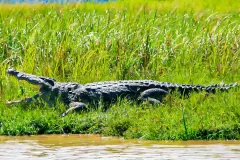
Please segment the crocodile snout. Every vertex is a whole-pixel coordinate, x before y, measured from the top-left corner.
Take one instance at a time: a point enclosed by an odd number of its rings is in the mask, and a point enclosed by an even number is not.
[[[19,72],[12,68],[10,69],[8,69],[7,72],[9,75],[16,76]]]

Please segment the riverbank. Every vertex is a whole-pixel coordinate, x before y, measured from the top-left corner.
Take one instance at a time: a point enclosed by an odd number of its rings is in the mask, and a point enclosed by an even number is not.
[[[4,102],[34,95],[39,89],[25,82],[19,82],[15,79],[6,75],[7,68],[12,67],[25,72],[54,78],[59,81],[74,81],[80,83],[109,80],[132,79],[150,79],[175,83],[209,85],[223,82],[227,83],[239,82],[240,78],[239,41],[240,34],[239,29],[240,19],[239,2],[232,1],[191,3],[186,1],[140,2],[114,2],[103,4],[71,4],[67,5],[49,4],[42,4],[0,5],[0,70],[0,135],[14,135],[82,133],[102,134],[108,136],[122,136],[126,138],[133,138],[153,140],[169,139],[174,140],[201,139],[240,139],[240,124],[239,89],[233,89],[228,92],[207,95],[203,92],[193,94],[188,98],[181,98],[177,93],[166,97],[163,104],[151,106],[147,104],[138,105],[134,102],[120,101],[104,112],[100,108],[78,114],[71,114],[63,118],[58,116],[67,108],[60,103],[55,108],[50,108],[46,105],[16,106],[10,107],[5,105]]]

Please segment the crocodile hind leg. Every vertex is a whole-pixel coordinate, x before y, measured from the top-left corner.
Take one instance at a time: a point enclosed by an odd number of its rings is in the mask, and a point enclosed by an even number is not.
[[[73,102],[69,104],[70,108],[60,115],[62,117],[66,116],[69,112],[74,111],[78,112],[81,111],[88,109],[87,108],[86,104],[81,102]]]
[[[142,101],[147,101],[151,104],[157,104],[161,103],[160,99],[167,94],[168,94],[168,92],[162,89],[156,88],[151,88],[153,89],[148,89],[141,93],[140,98],[138,98]],[[153,97],[157,97],[157,99],[155,98],[151,98]]]

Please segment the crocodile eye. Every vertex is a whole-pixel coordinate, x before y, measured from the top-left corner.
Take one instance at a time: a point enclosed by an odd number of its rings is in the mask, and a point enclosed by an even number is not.
[[[48,83],[52,86],[54,86],[54,81],[49,79],[46,80],[47,82]]]
[[[52,86],[56,85],[55,84],[55,80],[51,78],[45,77],[40,77],[40,78]]]

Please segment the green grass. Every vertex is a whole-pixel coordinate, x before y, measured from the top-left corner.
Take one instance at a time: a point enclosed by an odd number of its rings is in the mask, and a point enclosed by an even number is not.
[[[240,3],[232,0],[224,1],[213,1],[195,2],[175,0],[176,1],[141,1],[115,2],[103,4],[78,4],[64,5],[50,4],[46,5],[42,4],[30,5],[26,4],[18,5],[0,5],[0,134],[5,135],[11,135],[65,133],[98,133],[106,135],[121,136],[128,138],[134,138],[158,140],[167,139],[179,140],[196,139],[240,139],[240,98],[239,89],[233,89],[229,92],[212,94],[207,96],[203,93],[192,94],[189,98],[181,98],[176,94],[166,97],[161,106],[144,104],[138,105],[134,102],[120,101],[106,111],[98,109],[78,114],[72,114],[64,118],[57,116],[67,108],[59,102],[55,109],[44,105],[18,106],[9,107],[5,105],[5,101],[31,96],[39,89],[25,82],[20,82],[6,75],[6,70],[10,67],[26,72],[55,78],[59,81],[75,81],[81,83],[97,81],[127,79],[149,79],[179,83],[199,84],[206,85],[217,83],[231,83],[240,81],[240,52],[239,48],[240,42]]]

